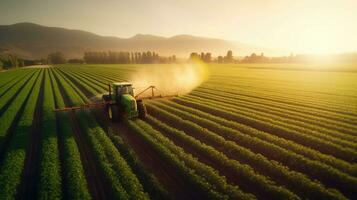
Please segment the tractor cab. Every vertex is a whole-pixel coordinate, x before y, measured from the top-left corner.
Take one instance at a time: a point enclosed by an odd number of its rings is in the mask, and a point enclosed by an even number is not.
[[[112,83],[113,92],[115,96],[116,97],[120,97],[121,95],[128,94],[132,96],[134,96],[133,90],[132,83],[126,82],[114,82],[116,83]]]
[[[138,101],[134,96],[133,88],[132,83],[126,82],[116,82],[108,85],[109,87],[109,94],[103,94],[103,102],[106,106],[106,111],[109,117],[113,122],[123,117],[130,119],[138,117],[145,118],[146,114],[146,108],[142,100],[138,99]]]

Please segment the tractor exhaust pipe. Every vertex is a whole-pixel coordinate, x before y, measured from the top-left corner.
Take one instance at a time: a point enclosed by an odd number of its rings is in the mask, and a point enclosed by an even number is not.
[[[110,83],[108,83],[109,93],[110,97],[111,95],[111,87]]]

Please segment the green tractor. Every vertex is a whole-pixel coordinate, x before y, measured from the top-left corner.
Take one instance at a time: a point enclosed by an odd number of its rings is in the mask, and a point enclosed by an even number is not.
[[[72,110],[72,111],[84,109],[99,108],[104,108],[105,112],[107,116],[112,122],[116,122],[122,119],[132,119],[139,118],[143,119],[147,116],[147,111],[143,101],[145,99],[168,98],[174,97],[179,95],[162,96],[162,93],[154,86],[150,86],[136,95],[134,97],[134,93],[132,83],[126,82],[116,82],[108,84],[109,93],[102,96],[102,103],[90,103],[77,106],[55,109],[56,113],[57,112]],[[157,91],[161,94],[155,95],[155,91]],[[151,92],[148,94],[149,90]]]
[[[142,99],[137,99],[134,95],[133,87],[131,83],[127,82],[116,82],[109,85],[109,94],[104,94],[102,97],[103,103],[105,106],[105,110],[108,118],[114,122],[119,120],[121,118],[133,119],[138,117],[142,119],[146,118],[147,111]]]

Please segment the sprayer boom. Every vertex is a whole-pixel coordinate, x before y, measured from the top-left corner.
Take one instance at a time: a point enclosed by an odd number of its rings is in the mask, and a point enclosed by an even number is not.
[[[67,107],[53,110],[57,112],[63,111],[74,110],[92,109],[97,108],[105,108],[107,109],[112,106],[120,106],[127,101],[131,98],[135,101],[140,102],[145,99],[171,98],[179,96],[177,95],[162,95],[162,92],[152,85],[148,87],[133,97],[133,91],[132,84],[127,82],[116,83],[108,84],[109,94],[105,94],[102,98],[102,102],[98,103],[92,103],[84,104],[79,106]],[[128,105],[124,105],[123,107],[127,107],[132,104],[128,102]],[[143,95],[147,92],[151,93],[148,95]],[[126,95],[132,96],[130,98]]]
[[[152,85],[152,86],[147,87],[147,88],[140,92],[136,95],[135,94],[135,99],[140,100],[145,99],[149,99],[166,98],[171,98],[179,96],[177,94],[175,95],[162,95],[162,92],[156,88],[156,87]],[[142,95],[146,92],[148,91],[151,91],[151,96],[149,96],[139,97]],[[155,96],[155,92],[156,90],[158,94],[159,93],[160,94]]]
[[[90,109],[99,108],[104,108],[105,106],[113,104],[112,100],[107,102],[99,103],[92,103],[80,105],[81,106],[66,107],[58,109],[53,110],[57,112],[63,111],[74,110]]]

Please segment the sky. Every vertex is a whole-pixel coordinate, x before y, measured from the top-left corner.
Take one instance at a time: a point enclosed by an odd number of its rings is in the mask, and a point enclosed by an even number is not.
[[[131,37],[139,33],[144,34],[151,34],[169,37],[180,34],[188,34],[237,41],[264,47],[286,50],[295,53],[312,53],[321,54],[328,53],[357,52],[357,0],[0,0],[0,24],[11,24],[21,22],[31,22],[43,25],[84,30],[102,35],[122,37]]]

